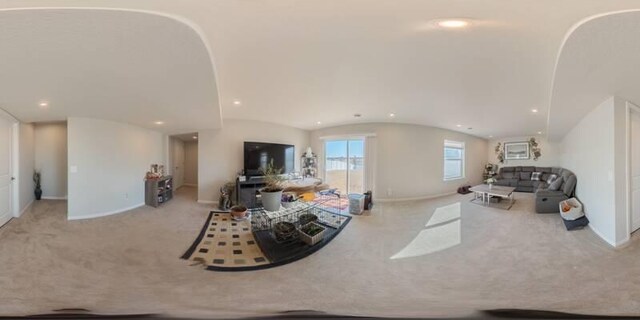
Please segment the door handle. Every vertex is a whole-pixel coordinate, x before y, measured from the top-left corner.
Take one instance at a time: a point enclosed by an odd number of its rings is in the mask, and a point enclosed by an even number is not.
[[[11,181],[15,181],[16,180],[15,177],[11,177]]]

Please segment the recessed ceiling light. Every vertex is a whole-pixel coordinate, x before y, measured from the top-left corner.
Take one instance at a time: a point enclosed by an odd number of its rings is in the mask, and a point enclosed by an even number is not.
[[[455,126],[459,128],[463,126],[461,124],[457,124],[457,125]]]
[[[489,135],[489,138],[493,138],[493,135]]]
[[[237,106],[240,106],[242,104],[241,101],[236,99],[237,100],[233,100],[233,104]]]
[[[158,121],[154,122],[156,125],[162,125],[165,123],[162,121]]]
[[[194,139],[198,139],[198,137],[196,136],[191,137]]]
[[[392,118],[396,116],[396,114],[394,113],[390,113],[389,116],[390,117]]]
[[[444,20],[440,20],[435,23],[440,27],[444,28],[453,29],[463,28],[469,26],[469,21],[461,19],[448,19]]]
[[[39,105],[41,108],[45,108],[49,106],[49,103],[46,101],[41,101],[40,103],[39,101]]]
[[[317,125],[321,125],[323,123],[321,121],[317,121],[316,123]]]
[[[536,113],[538,112],[538,109],[532,109],[531,112]]]
[[[540,135],[543,133],[540,131],[537,133]]]

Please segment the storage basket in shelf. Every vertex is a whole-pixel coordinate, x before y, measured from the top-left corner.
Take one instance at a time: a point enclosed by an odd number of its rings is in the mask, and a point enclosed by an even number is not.
[[[570,199],[562,201],[559,204],[560,213],[562,218],[566,220],[570,220],[570,221],[578,219],[584,216],[582,204],[575,198],[570,198]],[[568,208],[566,207],[570,208],[566,211],[564,211],[563,208]]]

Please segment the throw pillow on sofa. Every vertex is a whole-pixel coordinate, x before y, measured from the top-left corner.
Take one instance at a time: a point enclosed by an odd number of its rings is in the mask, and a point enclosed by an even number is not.
[[[531,172],[520,172],[520,180],[530,180],[531,178]]]
[[[534,181],[540,181],[540,180],[542,173],[543,172],[533,172],[531,175],[531,180]]]
[[[555,174],[551,174],[551,176],[550,174],[546,181],[547,184],[551,184],[559,177]]]
[[[553,191],[557,191],[559,190],[561,186],[563,181],[563,177],[560,177],[558,178],[550,184],[549,185],[548,190]]]

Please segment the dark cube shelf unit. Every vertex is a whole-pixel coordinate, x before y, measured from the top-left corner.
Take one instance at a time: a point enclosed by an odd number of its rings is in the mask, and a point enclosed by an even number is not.
[[[159,179],[147,180],[145,182],[145,204],[149,206],[156,207],[160,206],[160,205],[169,201],[173,198],[173,180],[172,176],[166,176]]]
[[[245,181],[236,180],[236,204],[240,204],[244,205],[249,208],[256,208],[262,206],[259,190],[265,187],[266,185],[265,179],[261,177],[256,177],[254,178],[250,178]]]

